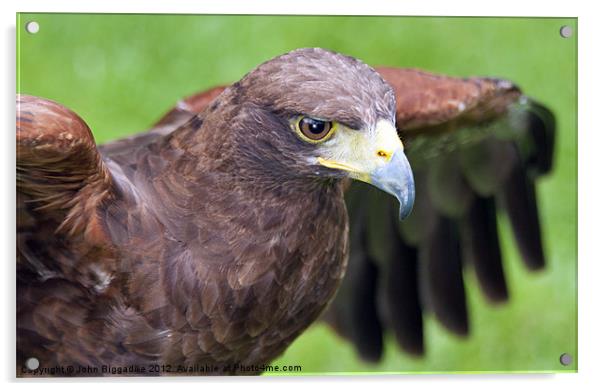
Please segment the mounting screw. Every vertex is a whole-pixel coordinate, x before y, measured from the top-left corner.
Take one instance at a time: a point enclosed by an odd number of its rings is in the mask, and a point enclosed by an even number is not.
[[[567,353],[562,353],[559,360],[563,366],[567,366],[571,364],[573,360],[571,355]]]
[[[25,363],[25,366],[30,370],[35,370],[39,368],[40,363],[38,359],[34,357],[30,357],[32,358],[27,359]]]
[[[31,22],[26,23],[25,28],[26,31],[31,34],[37,34],[40,28],[39,23],[38,23],[34,21],[29,21]]]
[[[573,30],[571,26],[565,25],[560,28],[560,33],[561,37],[566,38],[568,38],[572,36],[573,32]]]

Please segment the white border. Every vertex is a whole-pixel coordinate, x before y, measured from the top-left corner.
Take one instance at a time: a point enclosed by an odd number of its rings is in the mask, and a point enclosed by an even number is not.
[[[464,0],[450,2],[442,1],[402,1],[380,0],[363,1],[343,0],[306,0],[293,2],[261,0],[257,1],[235,0],[219,2],[175,0],[149,2],[120,0],[88,1],[55,0],[51,2],[40,0],[22,0],[18,6],[19,11],[39,12],[48,10],[54,12],[108,12],[131,13],[179,13],[254,14],[335,14],[358,15],[430,15],[481,16],[485,15],[500,16],[560,16],[569,17],[576,16],[581,7],[576,2],[546,1],[545,6],[530,6],[523,0],[509,0],[479,4]]]
[[[468,0],[406,2],[386,0],[357,1],[321,0],[282,1],[278,2],[234,0],[222,3],[197,0],[131,1],[125,0],[113,1],[22,0],[17,3],[1,1],[3,57],[1,63],[4,88],[0,95],[3,122],[2,137],[4,152],[1,159],[4,189],[2,193],[2,215],[4,220],[1,247],[5,251],[4,268],[4,320],[1,324],[2,337],[0,369],[3,378],[11,388],[19,383],[26,388],[55,387],[62,389],[82,388],[97,389],[108,387],[131,388],[132,383],[145,383],[145,387],[161,389],[167,386],[165,382],[177,382],[177,386],[251,388],[305,389],[320,386],[334,387],[334,382],[344,382],[344,387],[367,388],[369,382],[378,382],[377,387],[387,388],[465,390],[493,390],[527,386],[543,387],[547,390],[588,389],[601,389],[597,369],[601,361],[601,309],[602,264],[597,247],[601,240],[598,220],[602,215],[599,207],[602,197],[599,185],[602,165],[600,159],[601,135],[600,101],[599,96],[602,91],[600,52],[602,16],[594,10],[595,1],[558,1],[530,2],[523,0],[505,0],[501,2],[472,2]],[[507,16],[549,16],[578,17],[579,55],[579,197],[579,373],[552,375],[444,375],[389,377],[223,379],[126,379],[97,382],[78,380],[67,382],[17,382],[13,381],[14,355],[14,229],[15,225],[14,198],[14,109],[15,73],[15,15],[17,11],[42,12],[192,13],[319,14]]]

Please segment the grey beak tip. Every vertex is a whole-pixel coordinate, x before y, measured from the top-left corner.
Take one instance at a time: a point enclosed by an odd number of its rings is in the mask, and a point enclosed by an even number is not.
[[[374,172],[371,177],[371,183],[378,188],[394,196],[398,199],[400,206],[400,210],[399,215],[401,220],[405,219],[411,212],[414,204],[415,194],[415,188],[412,170],[405,154],[401,151],[396,152],[388,163]]]
[[[413,209],[415,197],[415,192],[413,178],[411,178],[411,183],[408,184],[407,195],[403,201],[400,201],[400,205],[399,216],[400,220],[403,220],[408,217]]]

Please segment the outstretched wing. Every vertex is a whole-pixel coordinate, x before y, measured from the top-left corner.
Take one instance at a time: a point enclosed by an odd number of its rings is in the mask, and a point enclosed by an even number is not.
[[[459,335],[467,335],[470,331],[463,277],[463,268],[473,267],[482,291],[491,302],[502,302],[509,299],[497,229],[497,210],[503,210],[508,216],[522,257],[529,270],[543,269],[545,262],[542,246],[535,188],[535,178],[551,170],[555,127],[554,115],[543,106],[523,96],[518,88],[508,81],[484,78],[462,79],[436,75],[412,69],[380,68],[379,72],[395,89],[397,101],[397,125],[415,176],[416,200],[413,212],[407,220],[398,223],[395,200],[367,185],[353,182],[347,194],[347,203],[351,221],[351,255],[347,276],[326,317],[339,333],[353,342],[362,358],[376,362],[382,355],[382,337],[385,330],[390,330],[403,350],[416,355],[424,354],[423,313],[430,310],[447,329]]]
[[[23,273],[33,273],[43,280],[58,275],[79,278],[83,281],[90,278],[88,259],[103,257],[108,242],[96,213],[97,207],[111,197],[112,180],[99,155],[90,129],[80,117],[60,104],[45,99],[24,95],[17,95],[16,143],[17,169],[17,243],[19,276]],[[89,281],[93,285],[99,281]]]
[[[457,335],[469,334],[469,316],[466,305],[463,267],[472,266],[484,293],[491,302],[502,302],[508,299],[496,222],[498,208],[508,214],[524,263],[533,271],[545,267],[535,192],[535,179],[551,170],[555,125],[554,116],[548,109],[524,96],[517,86],[505,80],[482,78],[462,79],[436,75],[413,69],[376,68],[395,89],[397,101],[397,125],[413,169],[416,183],[416,201],[414,210],[407,220],[398,223],[397,203],[393,198],[365,184],[354,182],[345,194],[350,218],[350,257],[347,274],[334,301],[324,317],[342,335],[353,343],[362,358],[375,362],[382,356],[384,332],[391,330],[403,350],[416,355],[424,354],[423,313],[431,310],[441,323]],[[184,99],[161,119],[151,132],[169,133],[197,113],[204,111],[225,87],[217,87]]]
[[[96,318],[90,316],[96,304],[96,296],[107,291],[116,269],[117,258],[97,210],[115,196],[115,185],[97,150],[90,130],[83,120],[74,113],[57,103],[37,97],[18,95],[17,101],[16,139],[17,195],[17,349],[18,363],[33,355],[43,362],[55,362],[57,356],[94,365],[101,351],[92,347],[102,340],[104,330],[96,325]],[[107,346],[106,354],[113,347]],[[90,347],[87,351],[81,345]]]

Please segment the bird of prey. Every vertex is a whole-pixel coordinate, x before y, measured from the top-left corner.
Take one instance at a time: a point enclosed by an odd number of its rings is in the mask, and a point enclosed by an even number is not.
[[[58,369],[43,375],[85,375],[136,374],[258,374],[320,315],[354,344],[363,358],[377,361],[382,353],[382,334],[390,328],[402,348],[417,355],[423,352],[422,312],[429,309],[450,329],[463,335],[469,332],[462,277],[462,265],[470,261],[487,296],[497,302],[507,298],[496,228],[496,205],[507,211],[525,261],[533,270],[544,266],[534,185],[536,176],[550,171],[555,119],[547,109],[522,95],[519,89],[507,81],[481,78],[455,79],[409,69],[372,68],[357,59],[319,48],[299,49],[267,61],[230,86],[218,87],[183,100],[147,132],[98,147],[87,124],[69,109],[41,97],[17,96],[17,374],[24,377],[32,373],[20,365],[34,356],[42,367]],[[75,373],[64,373],[64,366],[76,367]]]

